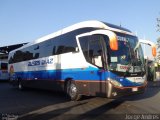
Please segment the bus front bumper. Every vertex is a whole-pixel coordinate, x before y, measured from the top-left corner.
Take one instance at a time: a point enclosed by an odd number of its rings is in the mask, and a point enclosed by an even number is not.
[[[123,96],[131,95],[136,94],[144,93],[147,85],[147,83],[148,82],[144,83],[145,84],[141,86],[129,87],[116,87],[112,85],[112,88],[111,93],[109,97],[110,98],[115,98]]]

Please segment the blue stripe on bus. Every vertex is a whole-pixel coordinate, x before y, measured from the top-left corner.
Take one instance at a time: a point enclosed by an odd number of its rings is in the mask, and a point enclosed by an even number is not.
[[[100,70],[96,68],[89,67],[84,69],[80,68],[72,69],[54,70],[49,70],[37,71],[17,72],[15,73],[17,77],[18,77],[25,80],[34,80],[36,78],[38,80],[65,80],[67,78],[73,78],[75,80],[79,80],[86,81],[84,80],[91,81],[104,81],[109,78],[112,79],[116,80],[121,83],[124,87],[133,86],[140,86],[143,84],[132,82],[125,78],[117,75],[111,72],[107,71],[105,72]]]

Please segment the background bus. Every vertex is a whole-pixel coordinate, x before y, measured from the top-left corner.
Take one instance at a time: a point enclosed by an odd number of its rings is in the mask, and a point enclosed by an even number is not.
[[[149,56],[144,56],[145,62],[146,66],[145,64],[146,68],[146,75],[147,81],[155,81],[156,79],[155,67],[154,66],[155,60],[152,60],[147,57]],[[152,54],[155,59],[156,56],[157,51],[156,53],[156,47],[155,43],[152,42],[152,41],[144,39],[139,39],[139,42],[142,44],[151,46],[152,50]],[[144,50],[145,52],[145,49]]]
[[[142,49],[137,37],[133,33],[127,29],[118,26],[103,22],[97,21],[86,21],[71,26],[63,29],[59,31],[43,37],[22,47],[17,49],[10,52],[8,60],[9,61],[9,65],[8,69],[10,74],[10,81],[16,85],[17,85],[20,90],[24,87],[30,87],[46,89],[53,89],[57,91],[65,91],[69,95],[72,100],[78,100],[82,95],[86,95],[101,96],[111,98],[117,97],[122,95],[126,95],[144,92],[147,83],[145,73],[146,73],[145,68],[143,53]]]
[[[0,80],[9,80],[8,67],[8,63],[3,61],[0,61]]]

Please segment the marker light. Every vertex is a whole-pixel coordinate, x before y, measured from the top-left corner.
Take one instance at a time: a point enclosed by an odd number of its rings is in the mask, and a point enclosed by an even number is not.
[[[152,54],[155,58],[156,56],[156,46],[152,46]]]

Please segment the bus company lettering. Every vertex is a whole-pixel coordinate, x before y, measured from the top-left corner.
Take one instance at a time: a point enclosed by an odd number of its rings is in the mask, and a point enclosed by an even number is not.
[[[120,66],[120,69],[128,70],[129,68],[129,66]]]
[[[40,60],[35,60],[37,61],[30,61],[28,64],[28,66],[36,66],[40,65]]]
[[[53,64],[53,58],[48,58],[50,59],[43,60],[41,61],[41,65]]]
[[[49,58],[47,59],[40,60],[30,61],[28,62],[28,66],[35,66],[44,65],[53,64],[53,58]]]

